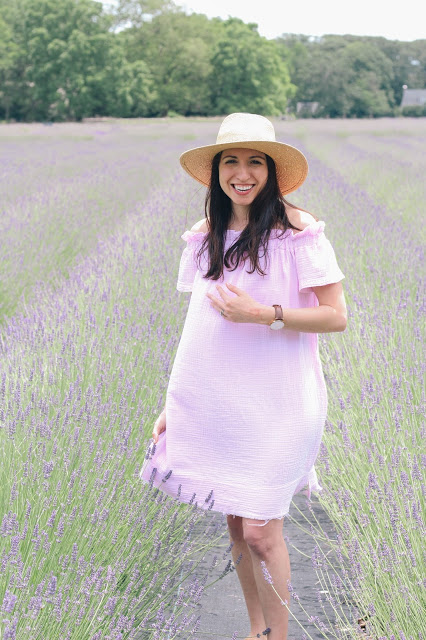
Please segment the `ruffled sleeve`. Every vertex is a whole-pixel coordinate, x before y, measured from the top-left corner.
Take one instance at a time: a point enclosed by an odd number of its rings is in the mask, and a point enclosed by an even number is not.
[[[324,232],[325,222],[320,220],[307,226],[300,232],[291,235],[294,252],[299,285],[299,292],[307,293],[313,287],[339,282],[345,278],[337,263],[335,253],[330,242],[326,237]]]
[[[178,291],[185,292],[191,292],[195,276],[198,269],[196,261],[196,250],[198,250],[200,241],[202,240],[205,234],[202,232],[196,232],[188,230],[180,237],[187,243],[183,251],[180,262],[177,282],[176,287]]]

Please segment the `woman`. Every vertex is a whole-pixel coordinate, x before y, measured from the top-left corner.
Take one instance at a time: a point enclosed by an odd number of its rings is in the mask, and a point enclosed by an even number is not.
[[[307,486],[306,495],[321,491],[314,465],[320,446],[327,410],[327,394],[318,351],[317,333],[345,331],[347,315],[341,280],[345,277],[338,266],[332,246],[324,234],[325,223],[286,202],[282,196],[298,188],[307,176],[307,162],[300,150],[275,140],[273,123],[259,115],[239,113],[228,116],[222,123],[216,144],[187,151],[181,157],[181,165],[191,176],[208,187],[204,219],[181,236],[187,243],[181,258],[177,287],[179,291],[193,291],[168,386],[165,408],[155,423],[152,442],[140,478],[187,503],[197,500],[200,507],[226,513],[234,561],[242,587],[251,624],[250,637],[265,633],[270,640],[286,640],[289,612],[279,600],[290,602],[287,581],[291,579],[288,553],[281,529],[293,496]],[[264,578],[262,560],[271,576],[280,598]]]

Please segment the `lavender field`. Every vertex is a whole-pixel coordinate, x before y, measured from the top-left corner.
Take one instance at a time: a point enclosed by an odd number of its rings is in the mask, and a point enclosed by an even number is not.
[[[227,560],[200,579],[192,573],[211,546],[223,539],[220,514],[202,529],[204,514],[194,506],[179,504],[140,482],[139,473],[153,424],[164,402],[167,382],[189,298],[175,289],[183,232],[203,216],[203,190],[180,170],[177,157],[183,150],[214,141],[219,121],[139,120],[64,124],[0,125],[0,173],[3,187],[0,223],[0,607],[0,638],[14,640],[87,640],[203,638],[198,605],[202,594],[227,566]],[[326,639],[426,640],[425,603],[425,440],[422,344],[424,321],[423,218],[426,128],[425,119],[275,122],[278,139],[297,145],[307,155],[311,173],[302,188],[288,198],[326,222],[326,231],[346,278],[343,282],[349,314],[346,332],[320,335],[321,356],[329,393],[328,421],[316,468],[324,490],[319,499],[339,534],[335,540],[319,527],[309,525],[316,544],[311,562],[318,577],[318,599],[327,601],[323,617],[310,620]],[[291,613],[300,620],[310,618],[294,592]],[[365,619],[364,633],[356,622]],[[354,615],[344,614],[349,603]]]

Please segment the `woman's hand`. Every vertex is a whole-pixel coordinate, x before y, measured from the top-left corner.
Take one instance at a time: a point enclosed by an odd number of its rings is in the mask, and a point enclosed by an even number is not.
[[[159,435],[166,430],[166,413],[164,409],[159,416],[154,424],[154,428],[153,430],[152,437],[155,443],[159,442],[158,441]]]
[[[259,316],[262,306],[244,291],[230,283],[226,283],[227,288],[236,295],[232,296],[228,295],[224,289],[219,285],[215,285],[220,296],[219,298],[209,293],[206,294],[211,301],[213,307],[219,312],[223,310],[225,319],[234,322],[256,323],[259,322]]]

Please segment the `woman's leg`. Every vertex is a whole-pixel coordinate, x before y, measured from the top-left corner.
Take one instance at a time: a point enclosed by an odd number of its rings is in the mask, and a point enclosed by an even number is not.
[[[236,568],[237,573],[241,585],[247,608],[251,627],[249,636],[255,636],[265,630],[266,625],[253,571],[253,567],[251,555],[243,536],[243,532],[242,517],[229,515],[227,518],[228,527],[230,535],[230,541],[234,543],[231,552],[235,564],[242,553],[242,557]]]
[[[257,586],[257,590],[266,624],[271,630],[267,636],[268,640],[287,640],[289,612],[285,606],[281,604],[281,600],[287,601],[287,606],[290,607],[290,596],[287,586],[287,580],[291,581],[290,561],[286,544],[283,537],[283,520],[271,520],[264,526],[252,526],[260,524],[258,520],[243,518],[243,536],[251,554],[254,578]],[[279,596],[275,592],[271,584],[266,582],[260,561],[264,561],[273,581],[274,586]]]

